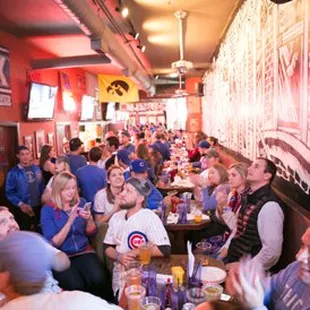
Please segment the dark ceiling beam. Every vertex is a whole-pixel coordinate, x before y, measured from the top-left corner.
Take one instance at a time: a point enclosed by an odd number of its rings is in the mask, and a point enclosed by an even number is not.
[[[85,67],[83,66],[99,65],[110,64],[111,60],[105,55],[88,55],[84,56],[65,57],[59,58],[43,59],[33,60],[31,61],[31,65],[33,69],[49,69],[64,68]]]

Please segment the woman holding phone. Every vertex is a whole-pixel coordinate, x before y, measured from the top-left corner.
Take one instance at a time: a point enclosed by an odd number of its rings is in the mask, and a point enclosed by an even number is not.
[[[97,234],[97,229],[86,201],[78,196],[77,185],[75,176],[68,172],[63,172],[56,176],[53,182],[51,197],[51,201],[42,208],[41,215],[41,226],[44,237],[55,247],[63,251],[69,256],[71,264],[70,268],[62,272],[54,272],[54,276],[59,282],[60,287],[66,290],[80,290],[90,293],[110,301],[112,296],[110,279],[107,272],[101,264],[98,257],[89,242],[89,238],[93,237]]]

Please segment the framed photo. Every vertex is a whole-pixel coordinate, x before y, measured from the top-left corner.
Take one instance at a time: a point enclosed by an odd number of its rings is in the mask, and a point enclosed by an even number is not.
[[[48,144],[53,146],[54,148],[54,133],[48,133],[47,136],[47,142]]]
[[[32,157],[34,160],[34,154],[35,150],[34,147],[34,143],[33,136],[31,135],[27,135],[29,136],[24,136],[24,145],[29,148],[31,155],[32,153]]]
[[[37,158],[39,159],[41,154],[40,152],[42,147],[45,143],[45,134],[44,130],[40,130],[35,132],[36,146],[36,150]]]

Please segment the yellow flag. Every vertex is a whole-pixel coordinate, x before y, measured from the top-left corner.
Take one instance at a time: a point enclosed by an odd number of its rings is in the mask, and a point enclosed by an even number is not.
[[[118,102],[138,102],[139,100],[138,89],[135,83],[129,78],[121,76],[109,75],[104,75],[98,74],[98,81],[100,96],[100,102],[111,102],[109,101]]]

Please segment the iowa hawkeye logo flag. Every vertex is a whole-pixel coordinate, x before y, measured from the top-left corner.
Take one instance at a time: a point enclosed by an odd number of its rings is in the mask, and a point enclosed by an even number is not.
[[[100,95],[100,102],[111,102],[109,101],[118,102],[135,102],[139,101],[138,90],[137,85],[128,78],[122,76],[106,75],[98,75],[98,80]]]

